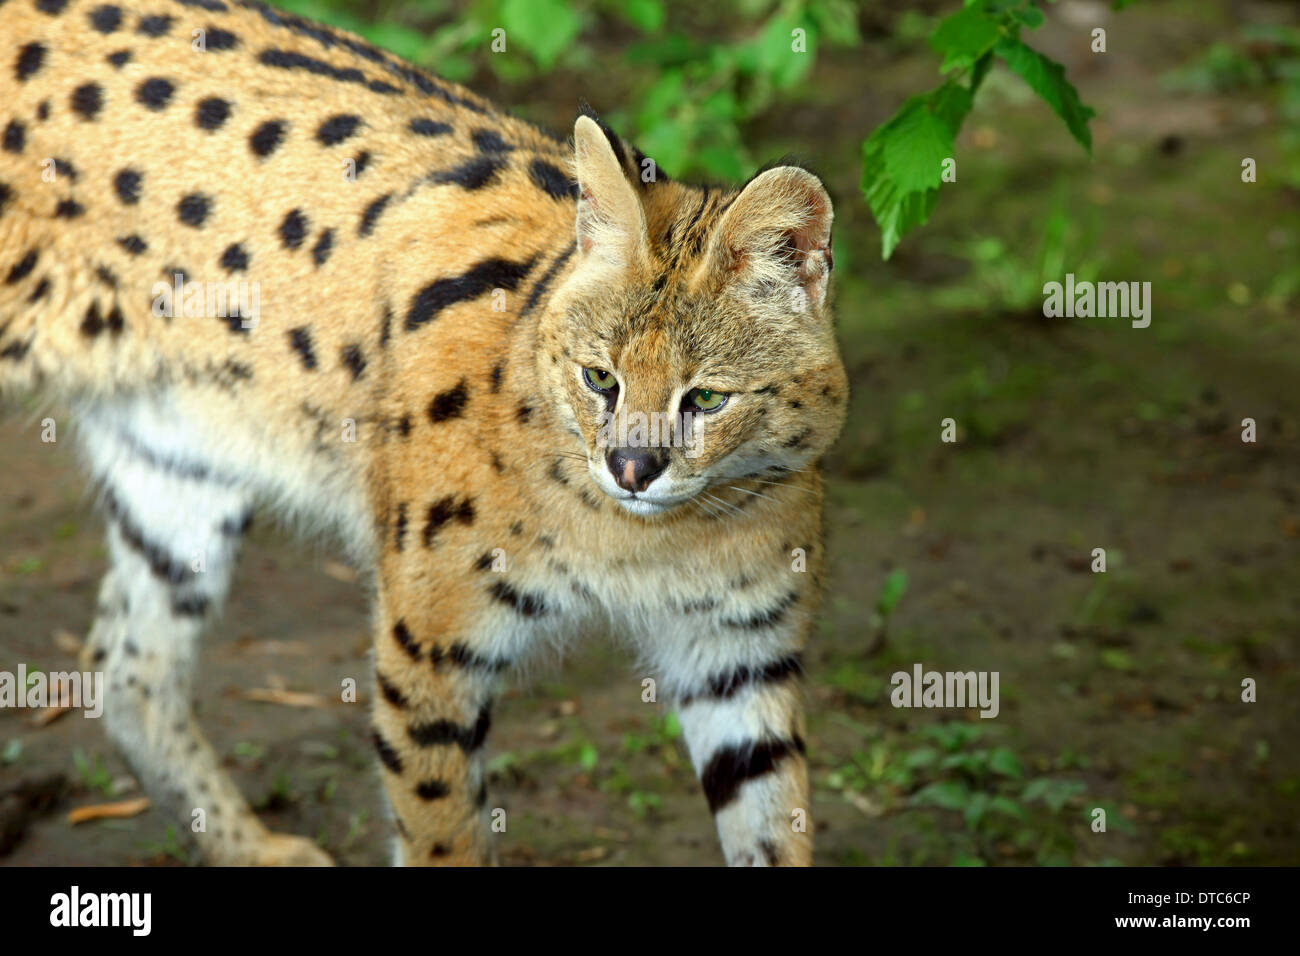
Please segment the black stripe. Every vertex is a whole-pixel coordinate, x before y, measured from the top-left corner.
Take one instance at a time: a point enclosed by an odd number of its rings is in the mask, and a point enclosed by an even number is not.
[[[497,600],[512,607],[519,614],[526,617],[542,616],[548,612],[542,596],[526,592],[521,593],[504,581],[497,581],[491,587],[488,592]]]
[[[488,657],[475,653],[466,644],[458,642],[452,645],[444,652],[439,649],[430,656],[436,670],[443,661],[448,661],[458,667],[474,670],[479,670],[494,674],[503,673],[510,665],[510,660],[498,657]]]
[[[316,370],[317,362],[314,352],[310,330],[305,327],[298,327],[288,331],[290,343],[294,350],[299,353],[303,366],[308,370]]]
[[[441,720],[408,727],[408,732],[414,742],[423,747],[450,745],[454,744],[467,754],[481,748],[485,741],[491,721],[489,708],[484,707],[479,713],[473,726],[464,726],[448,720]]]
[[[7,276],[5,282],[10,285],[15,284],[25,278],[34,268],[38,258],[37,250],[29,250],[22,259],[13,266]]]
[[[139,526],[134,523],[126,509],[110,490],[106,490],[104,497],[106,510],[117,525],[120,534],[126,544],[143,557],[155,576],[173,585],[185,583],[194,577],[194,572],[183,561],[177,561],[166,550],[147,539]]]
[[[391,199],[393,194],[389,192],[378,197],[371,202],[364,211],[358,230],[358,236],[365,237],[371,234],[378,219]]]
[[[207,612],[211,600],[205,595],[172,595],[170,605],[173,615],[181,617],[201,617]]]
[[[403,502],[398,505],[398,513],[395,524],[395,547],[398,552],[402,551],[404,547],[404,541],[408,526],[408,503]]]
[[[481,153],[450,169],[429,174],[428,181],[436,185],[457,185],[469,191],[477,190],[490,184],[508,164],[508,159],[502,154],[493,153],[489,154]]]
[[[394,749],[384,739],[377,730],[372,730],[372,739],[382,764],[395,774],[402,774],[403,766],[402,761]]]
[[[393,706],[400,709],[405,709],[410,705],[407,699],[381,672],[376,671],[376,681],[383,697]]]
[[[432,547],[434,538],[438,531],[449,522],[454,519],[466,525],[472,524],[476,515],[471,500],[455,501],[452,496],[447,496],[430,505],[422,535],[423,544],[426,549]]]
[[[797,603],[800,596],[798,592],[792,591],[781,599],[778,603],[767,609],[759,612],[750,617],[742,619],[727,619],[722,622],[728,626],[748,630],[754,630],[774,626],[784,619],[787,611]]]
[[[457,303],[474,299],[496,288],[513,291],[532,269],[536,258],[521,262],[514,262],[499,258],[488,259],[476,265],[462,275],[439,279],[426,286],[415,295],[405,321],[406,331],[412,331],[436,317],[443,310]]]
[[[556,258],[548,269],[537,281],[530,292],[529,298],[520,314],[521,318],[530,314],[547,290],[556,275],[574,253],[576,249],[576,239]]]
[[[742,666],[730,671],[712,675],[708,678],[706,687],[693,693],[681,695],[680,706],[684,707],[700,699],[727,700],[747,686],[779,683],[802,673],[801,655],[793,654],[771,662],[760,669]]]
[[[418,661],[421,657],[421,649],[410,633],[403,620],[398,620],[395,624],[393,630],[394,639],[405,652],[414,660]]]
[[[736,799],[743,784],[773,771],[780,760],[794,754],[803,755],[806,751],[804,741],[798,736],[791,739],[770,741],[723,748],[713,754],[701,776],[701,781],[711,812],[716,814]]]

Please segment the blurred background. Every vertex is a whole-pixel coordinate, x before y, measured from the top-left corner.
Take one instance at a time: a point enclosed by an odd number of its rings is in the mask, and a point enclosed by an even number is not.
[[[1091,159],[1022,80],[999,65],[988,75],[956,142],[957,181],[943,186],[929,224],[908,234],[887,262],[860,187],[863,141],[909,97],[941,81],[929,36],[959,0],[682,0],[291,0],[282,7],[343,27],[487,95],[524,117],[566,132],[584,98],[673,177],[742,180],[762,163],[791,153],[822,174],[836,202],[835,283],[839,334],[854,393],[847,429],[827,461],[830,586],[819,634],[806,659],[818,862],[845,865],[1204,865],[1300,863],[1300,671],[1300,5],[1263,0],[1146,0],[1132,4],[1071,0],[1043,4],[1046,24],[1023,39],[1057,61],[1093,110]],[[379,864],[388,858],[364,707],[335,702],[343,677],[369,688],[366,601],[353,573],[325,548],[293,544],[263,522],[250,541],[225,617],[205,643],[199,718],[233,774],[273,828],[313,835],[344,864]],[[640,702],[640,676],[619,648],[593,640],[508,694],[493,719],[491,801],[509,812],[501,859],[512,864],[718,864],[722,859],[672,715]],[[67,443],[40,444],[35,418],[19,410],[0,421],[0,660],[49,670],[72,669],[105,562],[101,529]],[[72,714],[38,726],[27,711],[0,711],[0,779],[45,793],[39,807],[0,812],[0,863],[191,863],[189,847],[156,813],[72,825],[69,809],[139,795],[96,723]],[[891,708],[889,675],[913,667],[1000,672],[1001,714]],[[1065,277],[1152,283],[1152,325],[1134,330],[1126,319],[1044,318],[1042,286]],[[790,57],[792,28],[806,29],[808,55]],[[955,419],[958,442],[940,442],[942,419]],[[1107,53],[1091,52],[1093,28],[1107,30]],[[1258,683],[1258,702],[1242,703],[1242,679]],[[1244,157],[1257,161],[1257,183],[1242,183]],[[1093,548],[1106,549],[1107,572],[1092,573]],[[496,27],[506,29],[506,52],[489,51]],[[1256,421],[1257,442],[1242,442],[1242,419]],[[1089,827],[1097,807],[1107,810],[1106,833]]]

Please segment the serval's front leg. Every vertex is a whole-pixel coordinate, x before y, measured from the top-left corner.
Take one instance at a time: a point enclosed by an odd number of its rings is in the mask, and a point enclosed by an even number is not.
[[[757,599],[742,613],[726,613],[690,624],[695,639],[675,642],[676,654],[660,656],[660,666],[679,714],[690,755],[714,819],[728,866],[810,865],[812,856],[812,837],[801,684],[801,651],[805,643],[812,599],[793,589]]]
[[[372,730],[397,831],[397,861],[405,865],[480,865],[496,859],[490,847],[484,753],[494,693],[500,677],[528,641],[530,629],[526,616],[541,609],[516,603],[526,598],[501,581],[491,581],[467,559],[468,579],[448,582],[431,595],[428,587],[416,587],[410,600],[399,599],[391,592],[382,596],[375,645],[375,693]],[[446,554],[443,561],[453,565],[457,560]]]

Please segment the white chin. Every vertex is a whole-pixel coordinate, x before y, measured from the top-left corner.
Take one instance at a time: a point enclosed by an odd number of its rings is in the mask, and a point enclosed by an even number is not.
[[[661,504],[647,499],[631,498],[620,498],[616,501],[624,510],[630,513],[643,516],[648,516],[660,514],[670,509],[673,504]]]

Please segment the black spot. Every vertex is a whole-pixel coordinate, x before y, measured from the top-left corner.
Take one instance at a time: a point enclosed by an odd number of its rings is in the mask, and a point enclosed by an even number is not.
[[[168,104],[175,90],[174,84],[169,80],[159,77],[153,77],[145,81],[138,86],[136,92],[137,101],[147,108],[156,111],[164,109]]]
[[[84,336],[92,338],[97,336],[105,329],[105,324],[99,310],[98,303],[92,302],[85,312],[80,327],[80,331]]]
[[[398,422],[398,431],[402,438],[407,438],[410,436],[413,426],[412,420],[409,414],[403,414]]]
[[[132,255],[139,255],[146,251],[148,247],[144,240],[140,236],[132,234],[117,239],[117,243],[129,253]]]
[[[453,128],[446,123],[424,118],[418,118],[410,120],[409,127],[410,131],[418,135],[431,137],[453,133]]]
[[[474,131],[470,136],[477,149],[484,152],[511,152],[514,148],[506,143],[497,131],[490,129],[480,129]]]
[[[378,197],[369,204],[363,214],[358,230],[358,236],[365,237],[370,235],[379,217],[392,197],[391,192]]]
[[[497,581],[489,589],[489,593],[497,600],[512,607],[519,614],[526,617],[533,617],[545,614],[547,610],[544,600],[541,596],[526,592],[521,593],[503,581]]]
[[[287,249],[294,250],[298,249],[303,242],[308,228],[307,219],[300,210],[296,209],[289,212],[285,217],[279,228],[279,234],[284,245]]]
[[[500,154],[480,154],[448,170],[437,172],[430,175],[429,181],[436,185],[450,184],[459,186],[470,191],[479,189],[491,184],[507,163],[505,157]]]
[[[329,257],[332,250],[333,238],[333,229],[326,229],[320,235],[312,250],[313,259],[315,266],[319,267],[325,263]]]
[[[220,128],[230,116],[231,106],[229,102],[217,97],[210,97],[200,101],[196,108],[195,119],[196,124],[202,129],[210,131]]]
[[[482,571],[486,571],[491,569],[495,560],[491,552],[485,552],[477,559],[474,565],[475,570]]]
[[[211,210],[211,199],[205,195],[197,193],[185,195],[177,205],[178,216],[183,223],[194,228],[199,228],[204,224]]]
[[[249,263],[249,256],[240,244],[236,243],[227,247],[221,257],[220,264],[230,272],[245,271]]]
[[[432,547],[434,537],[443,526],[454,519],[465,525],[470,525],[474,522],[475,512],[471,502],[467,500],[458,502],[449,496],[441,499],[430,506],[426,518],[425,526],[422,532],[423,545],[427,549]]]
[[[521,404],[516,411],[516,417],[520,424],[527,424],[533,411],[532,407],[526,404]]]
[[[403,765],[397,753],[383,738],[377,730],[372,730],[372,739],[381,761],[385,767],[395,774],[400,774],[403,769]]]
[[[106,60],[115,68],[120,69],[133,58],[130,50],[120,50],[107,55]]]
[[[504,368],[499,364],[492,368],[490,379],[490,389],[493,394],[498,393],[501,385]]]
[[[15,284],[25,278],[34,268],[38,258],[38,253],[34,250],[30,250],[16,263],[11,268],[6,278],[5,282],[10,285]]]
[[[93,120],[103,107],[103,90],[99,84],[91,82],[83,84],[74,89],[70,99],[71,109],[85,120]]]
[[[48,293],[51,284],[48,278],[42,278],[38,283],[36,287],[26,300],[28,304],[34,303],[42,299]]]
[[[360,378],[366,367],[366,361],[363,353],[359,345],[354,344],[343,347],[341,351],[341,362],[351,373],[354,381]]]
[[[57,15],[63,12],[67,4],[67,0],[36,0],[36,5],[37,9],[50,15]]]
[[[74,182],[78,179],[78,174],[74,166],[68,160],[57,158],[53,158],[53,166],[56,176],[65,176]]]
[[[25,146],[26,134],[26,129],[24,124],[17,120],[11,120],[6,126],[0,143],[6,151],[17,154],[21,153]]]
[[[324,146],[331,146],[343,141],[353,135],[361,122],[361,118],[355,115],[341,114],[332,117],[324,122],[318,129],[315,136]]]
[[[362,151],[353,161],[354,164],[353,175],[354,180],[360,176],[368,166],[371,160],[371,154],[367,151]]]
[[[110,34],[117,30],[122,20],[122,12],[120,8],[110,5],[102,5],[91,11],[89,17],[92,27],[97,31],[104,34]]]
[[[416,788],[416,794],[424,800],[431,800],[443,798],[449,795],[451,791],[447,784],[438,780],[422,781]]]
[[[796,736],[791,739],[724,747],[713,754],[701,775],[701,781],[711,812],[716,813],[730,804],[736,799],[744,783],[773,771],[780,760],[794,754],[803,754],[806,748],[802,739]]]
[[[412,331],[436,317],[442,310],[462,301],[472,300],[496,288],[513,291],[534,266],[535,258],[520,263],[493,257],[480,263],[462,275],[440,279],[424,287],[413,299],[405,321],[406,331]]]
[[[462,414],[467,403],[467,383],[465,379],[461,379],[459,383],[453,388],[435,395],[429,406],[429,418],[435,424],[458,417]]]
[[[120,201],[125,204],[132,205],[138,203],[140,197],[141,175],[138,171],[128,168],[120,171],[114,178],[114,188]]]
[[[451,848],[445,844],[441,843],[434,843],[429,854],[434,858],[439,858],[447,856],[451,854]]]
[[[223,12],[228,10],[227,5],[221,0],[175,0],[182,5],[192,7],[199,8],[213,12]]]
[[[203,595],[172,595],[170,606],[173,615],[180,617],[201,617],[206,613],[210,602],[208,597]],[[149,696],[146,691],[145,696]]]
[[[536,158],[529,166],[529,170],[532,180],[536,185],[550,196],[557,199],[577,198],[577,185],[569,179],[568,175],[552,163]]]
[[[58,218],[77,218],[83,215],[85,211],[84,206],[72,199],[63,199],[57,204],[55,215]]]
[[[316,370],[317,362],[314,352],[310,330],[305,327],[298,327],[290,330],[288,334],[292,348],[299,353],[303,366],[308,370]]]
[[[48,119],[50,112],[50,105],[48,100],[44,100],[38,105],[36,113],[37,117],[40,121],[45,121]]]
[[[15,73],[18,81],[25,81],[40,69],[43,63],[46,49],[42,43],[32,42],[22,46],[15,62]]]
[[[262,123],[251,135],[249,141],[252,152],[259,157],[265,157],[275,150],[283,140],[287,124],[281,120],[273,120]]]
[[[168,15],[149,15],[141,18],[137,26],[137,33],[151,37],[158,37],[166,34],[170,29],[174,19]]]
[[[238,44],[237,36],[226,30],[212,26],[205,27],[204,45],[205,50],[223,51],[235,48]]]

